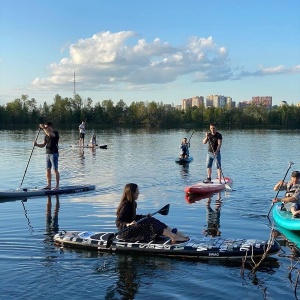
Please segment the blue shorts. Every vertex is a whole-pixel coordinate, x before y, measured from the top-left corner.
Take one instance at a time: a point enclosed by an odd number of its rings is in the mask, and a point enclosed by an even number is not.
[[[207,154],[206,161],[206,166],[207,168],[211,168],[214,160],[216,158],[216,165],[217,169],[221,168],[221,156],[220,151],[216,156],[215,158],[214,154],[212,152],[208,152]]]
[[[54,170],[58,170],[58,160],[59,154],[57,153],[53,153],[55,154],[46,154],[46,169],[51,169],[53,167]]]

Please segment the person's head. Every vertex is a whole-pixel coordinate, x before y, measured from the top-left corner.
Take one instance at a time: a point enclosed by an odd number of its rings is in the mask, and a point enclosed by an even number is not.
[[[51,127],[53,127],[52,122],[45,122],[44,124],[44,128]]]
[[[213,132],[213,135],[216,131],[216,124],[214,123],[210,123],[210,130],[212,134]]]
[[[187,142],[187,138],[183,138],[182,143],[186,144]]]
[[[85,124],[85,121],[82,121],[82,124]]]
[[[295,182],[300,180],[300,172],[298,171],[293,171],[291,175],[292,182],[293,180]]]
[[[124,188],[122,199],[132,202],[136,200],[138,197],[139,193],[139,189],[137,184],[133,183],[127,183]]]

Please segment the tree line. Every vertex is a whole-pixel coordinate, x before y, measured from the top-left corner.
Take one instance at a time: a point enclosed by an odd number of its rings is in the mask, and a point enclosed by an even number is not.
[[[295,105],[290,105],[274,106],[270,109],[262,105],[249,105],[243,108],[232,108],[226,107],[220,108],[212,107],[196,106],[182,110],[175,109],[174,105],[166,105],[162,103],[137,101],[127,105],[123,100],[119,100],[116,104],[110,99],[97,102],[94,106],[92,98],[83,99],[77,94],[72,98],[63,98],[57,94],[53,100],[53,104],[44,103],[38,106],[36,100],[25,95],[12,101],[0,106],[0,126],[27,126],[42,123],[50,120],[56,125],[61,126],[80,123],[83,120],[87,120],[90,124],[108,127],[120,126],[151,127],[169,128],[190,126],[201,127],[215,121],[220,126],[229,126],[242,128],[253,127],[278,128],[300,129],[300,107]]]

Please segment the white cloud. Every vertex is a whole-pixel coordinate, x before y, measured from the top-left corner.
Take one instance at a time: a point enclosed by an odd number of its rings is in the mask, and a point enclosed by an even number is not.
[[[63,58],[60,62],[49,64],[50,76],[46,78],[37,78],[33,80],[32,85],[34,89],[70,89],[70,85],[73,81],[73,71],[76,71],[76,82],[81,90],[98,90],[125,89],[129,90],[150,88],[151,85],[169,83],[173,82],[181,76],[192,75],[194,82],[211,82],[238,79],[242,77],[289,73],[299,73],[300,66],[288,69],[283,66],[265,68],[261,68],[255,72],[241,71],[233,67],[226,48],[222,46],[218,47],[211,36],[207,38],[191,37],[187,44],[181,47],[173,46],[156,38],[152,42],[148,42],[144,39],[138,39],[136,33],[131,31],[124,31],[113,33],[108,31],[95,34],[90,38],[82,39],[69,47],[69,57]]]

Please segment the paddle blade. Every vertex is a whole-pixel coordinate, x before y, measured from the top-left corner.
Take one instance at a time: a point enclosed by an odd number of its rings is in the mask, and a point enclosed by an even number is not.
[[[106,248],[110,248],[115,237],[117,235],[113,233],[109,235],[107,241]]]
[[[169,211],[170,204],[168,204],[165,206],[156,213],[158,213],[162,215],[168,215]]]

